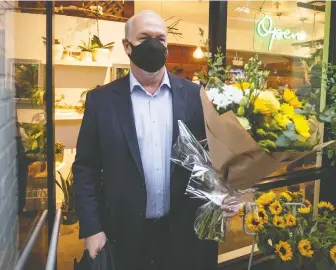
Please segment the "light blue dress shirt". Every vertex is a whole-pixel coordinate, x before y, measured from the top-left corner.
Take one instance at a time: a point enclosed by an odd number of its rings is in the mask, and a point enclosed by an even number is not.
[[[163,80],[159,88],[153,95],[145,90],[130,71],[130,83],[131,97],[136,130],[137,136],[145,179],[147,194],[146,219],[161,217],[168,213],[170,206],[170,173],[172,140],[173,118],[172,98],[171,87],[167,71],[165,71]]]

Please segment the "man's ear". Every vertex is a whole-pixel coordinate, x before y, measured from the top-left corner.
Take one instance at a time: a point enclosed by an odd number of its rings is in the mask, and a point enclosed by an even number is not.
[[[132,51],[132,49],[127,39],[123,39],[122,41],[125,53],[128,55],[130,55]]]

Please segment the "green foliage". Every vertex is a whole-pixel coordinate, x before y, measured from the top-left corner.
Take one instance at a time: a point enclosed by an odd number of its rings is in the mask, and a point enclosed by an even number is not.
[[[58,142],[56,142],[55,145],[55,154],[60,154],[64,152],[64,147],[65,149],[64,143]]]
[[[262,68],[262,63],[259,59],[259,57],[257,53],[256,55],[249,59],[248,63],[245,64],[244,68],[245,76],[244,81],[249,83],[251,84],[250,88],[253,89],[263,89],[265,88],[269,73],[269,71],[263,71]]]
[[[45,160],[46,156],[46,131],[45,122],[42,122],[38,123],[19,123],[19,127],[23,129],[24,133],[27,136],[23,136],[23,143],[27,157],[38,160]]]
[[[93,51],[93,47],[91,43],[91,42],[90,38],[89,41],[86,43],[85,41],[81,40],[81,45],[78,46],[82,51],[87,52],[91,52]]]
[[[25,98],[30,99],[33,105],[39,106],[44,104],[45,90],[44,88],[38,86],[38,81],[39,65],[35,64],[25,64],[18,63],[14,64],[15,72],[15,78],[16,98]]]
[[[91,40],[91,45],[92,49],[99,48],[109,49],[113,48],[113,47],[115,43],[116,42],[110,42],[104,45],[104,43],[103,45],[100,39],[97,35],[93,35],[92,39]]]
[[[62,174],[58,171],[58,173],[60,177],[60,182],[55,179],[55,181],[58,186],[62,191],[64,195],[64,201],[62,207],[63,210],[68,211],[74,211],[75,209],[75,201],[74,184],[74,180],[73,175],[71,170],[66,178],[64,178]]]

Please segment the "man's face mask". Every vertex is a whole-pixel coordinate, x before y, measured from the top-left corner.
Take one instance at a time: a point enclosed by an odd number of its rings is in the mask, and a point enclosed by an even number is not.
[[[129,56],[132,62],[138,67],[144,71],[154,73],[161,69],[165,64],[167,56],[167,48],[161,43],[159,39],[155,38],[148,38],[136,46],[133,45],[128,41],[132,49],[132,53]]]

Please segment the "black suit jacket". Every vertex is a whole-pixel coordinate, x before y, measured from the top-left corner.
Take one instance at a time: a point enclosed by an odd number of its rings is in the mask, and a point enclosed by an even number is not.
[[[73,168],[75,187],[76,209],[80,224],[80,237],[85,238],[104,230],[114,247],[117,255],[116,262],[122,270],[137,269],[137,254],[140,254],[143,237],[146,207],[146,188],[132,109],[129,75],[91,91],[87,95],[85,110],[77,144],[77,153]],[[172,163],[170,221],[170,238],[171,262],[170,270],[184,269],[205,270],[216,269],[217,261],[217,243],[197,240],[193,228],[196,209],[203,203],[187,197],[184,193],[191,173]],[[205,134],[203,114],[200,98],[199,86],[179,77],[169,74],[172,91],[173,119],[173,144],[178,136],[178,120],[183,120],[197,139],[205,139]]]

